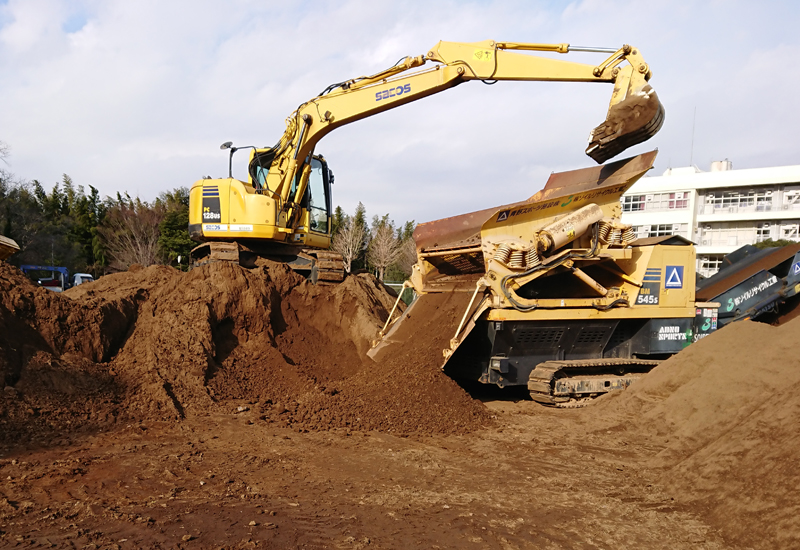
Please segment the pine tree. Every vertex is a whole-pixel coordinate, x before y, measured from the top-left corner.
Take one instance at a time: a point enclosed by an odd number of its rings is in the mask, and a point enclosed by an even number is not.
[[[334,236],[337,234],[347,221],[347,216],[344,212],[341,206],[337,206],[333,215],[332,220],[331,235]]]
[[[367,223],[366,210],[364,204],[359,201],[352,219],[353,224],[360,229],[364,236],[364,240],[358,253],[353,261],[353,267],[357,269],[367,269],[367,262],[366,253],[369,236],[369,228]]]

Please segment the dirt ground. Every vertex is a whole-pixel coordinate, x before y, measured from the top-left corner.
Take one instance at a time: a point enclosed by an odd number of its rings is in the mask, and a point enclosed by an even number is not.
[[[547,409],[512,391],[461,388],[439,371],[441,349],[410,349],[376,364],[363,357],[392,305],[392,298],[369,276],[350,277],[339,287],[314,287],[280,266],[270,264],[251,271],[217,264],[184,275],[167,268],[134,269],[58,295],[36,287],[0,261],[0,363],[6,386],[0,397],[0,548],[37,548],[795,548],[800,544],[800,472],[795,468],[800,442],[795,423],[800,411],[800,363],[793,349],[800,335],[800,320],[773,326],[748,322],[736,323],[693,345],[627,390],[582,409]],[[436,317],[421,320],[420,330],[430,336]]]

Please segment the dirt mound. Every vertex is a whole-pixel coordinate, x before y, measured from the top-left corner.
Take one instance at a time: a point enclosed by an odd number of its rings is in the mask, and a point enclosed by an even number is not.
[[[449,342],[470,298],[468,293],[427,294],[415,303],[413,310],[398,327],[402,334],[390,345],[378,354],[374,363],[370,362],[342,384],[329,384],[325,392],[309,395],[299,403],[293,416],[313,426],[325,425],[332,419],[349,422],[367,429],[377,429],[395,432],[462,433],[488,423],[490,415],[482,405],[471,397],[440,369],[444,359],[441,351],[449,346]],[[324,417],[317,414],[318,410],[326,411]]]
[[[36,285],[15,268],[0,261],[0,372],[6,385],[15,385],[25,363],[35,354],[42,351],[58,356],[69,353],[97,362],[106,362],[117,353],[137,315],[139,305],[147,299],[151,286],[141,284],[141,280],[156,278],[159,282],[177,271],[168,268],[149,268],[143,271],[136,284],[123,286],[112,293],[103,291],[116,280],[125,281],[131,274],[124,274],[108,277],[109,281],[93,283],[83,290],[76,289],[62,294],[52,292]],[[73,300],[66,297],[79,296],[81,300]]]
[[[800,482],[800,472],[793,466],[800,451],[800,437],[793,423],[800,413],[800,360],[796,353],[796,344],[800,337],[800,320],[794,320],[778,327],[748,321],[734,323],[693,345],[661,365],[627,391],[598,404],[598,408],[610,415],[621,415],[624,425],[638,434],[644,433],[664,448],[652,462],[662,470],[664,480],[687,499],[700,502],[739,545],[759,546],[763,529],[766,524],[784,547],[796,547],[799,542],[795,489]]]
[[[259,406],[266,418],[303,429],[349,428],[363,430],[454,432],[475,427],[477,404],[429,362],[411,361],[400,366],[396,361],[376,364],[364,357],[394,301],[373,276],[357,275],[336,286],[314,286],[285,266],[271,263],[251,271],[221,262],[193,272],[162,287],[143,307],[136,329],[112,365],[134,390],[126,405],[143,415],[182,416],[213,409],[238,399]],[[428,413],[437,405],[448,411],[437,415]]]
[[[302,429],[342,428],[404,432],[453,433],[476,427],[486,416],[481,407],[438,370],[438,365],[410,357],[375,364],[365,356],[395,299],[370,275],[351,276],[337,286],[314,286],[284,265],[268,262],[252,271],[227,263],[212,264],[185,274],[168,267],[139,268],[102,278],[58,295],[38,287],[9,265],[0,263],[0,364],[8,390],[0,403],[3,428],[7,433],[29,431],[27,421],[56,430],[68,416],[71,423],[97,426],[117,418],[162,420],[183,418],[243,406],[259,408],[263,418]]]
[[[107,277],[100,281],[59,294],[35,285],[17,269],[0,261],[0,373],[4,390],[0,396],[0,429],[6,442],[40,441],[44,443],[69,439],[64,433],[77,434],[86,429],[97,429],[114,421],[125,409],[123,402],[124,390],[107,364],[118,352],[135,324],[140,306],[146,301],[153,286],[180,273],[169,268],[147,268],[137,274],[125,273]]]

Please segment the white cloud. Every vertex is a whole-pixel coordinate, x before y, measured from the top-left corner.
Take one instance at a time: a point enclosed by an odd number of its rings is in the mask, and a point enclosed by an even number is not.
[[[653,84],[667,109],[667,123],[655,138],[630,150],[631,155],[659,147],[658,171],[693,161],[705,169],[711,160],[729,157],[737,168],[800,163],[793,142],[799,116],[791,100],[800,78],[792,69],[800,44],[793,29],[798,10],[790,3],[656,1],[650,2],[587,0],[572,3],[507,1],[374,3],[361,0],[304,2],[295,6],[249,0],[223,3],[210,1],[12,0],[0,6],[0,139],[12,146],[11,169],[19,176],[52,185],[66,172],[79,184],[93,185],[109,196],[121,190],[147,198],[205,175],[220,176],[227,172],[227,156],[217,146],[228,139],[239,145],[272,145],[284,130],[284,119],[300,104],[332,83],[383,70],[405,55],[422,55],[440,40],[558,42],[595,46],[637,45],[654,72]],[[502,82],[491,88],[476,82],[336,130],[318,145],[336,173],[335,202],[351,212],[360,199],[371,214],[388,212],[397,220],[425,221],[524,198],[543,185],[550,172],[592,165],[583,152],[589,131],[604,118],[611,86]],[[600,57],[586,54],[560,58],[595,64]],[[243,175],[246,152],[236,155],[236,174]],[[695,148],[690,145],[695,107]]]

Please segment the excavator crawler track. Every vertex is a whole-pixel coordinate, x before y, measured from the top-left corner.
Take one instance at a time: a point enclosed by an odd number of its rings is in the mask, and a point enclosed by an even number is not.
[[[344,280],[345,276],[344,263],[343,255],[334,252],[318,250],[311,250],[307,249],[303,252],[315,258],[316,284],[336,284]]]
[[[608,358],[608,359],[573,360],[565,361],[548,361],[541,363],[531,372],[528,383],[528,389],[533,400],[545,405],[564,408],[571,408],[585,406],[594,398],[610,391],[625,389],[634,381],[659,364],[659,360],[627,359]]]
[[[337,253],[325,250],[309,249],[295,250],[290,253],[273,254],[255,247],[250,247],[237,242],[207,242],[196,247],[191,251],[192,268],[200,267],[207,264],[217,262],[233,262],[247,268],[257,267],[259,258],[263,258],[284,263],[294,270],[306,276],[315,284],[337,284],[345,279],[345,274],[343,257]]]

